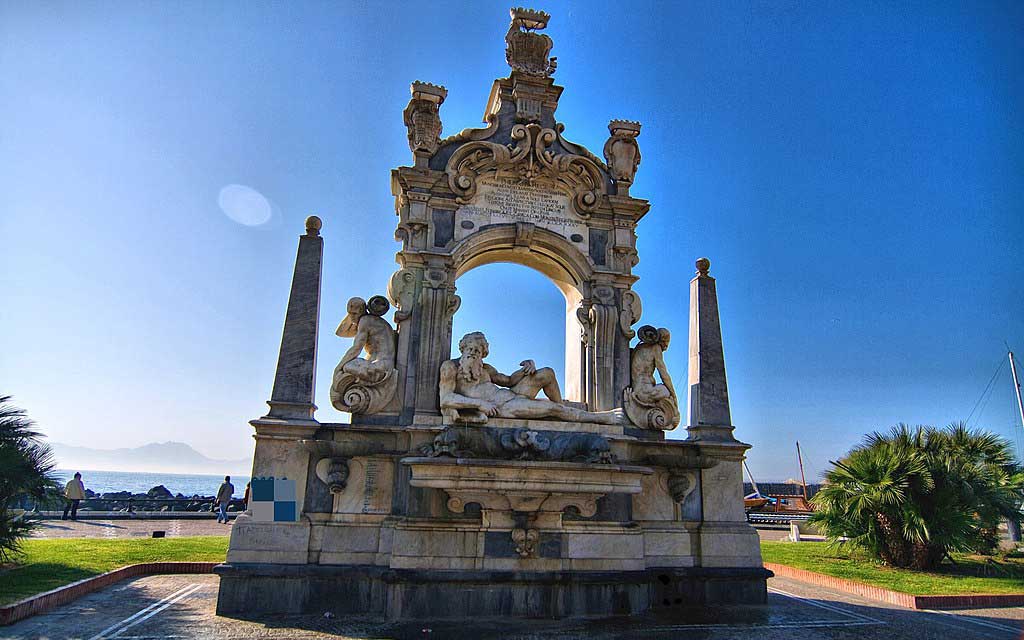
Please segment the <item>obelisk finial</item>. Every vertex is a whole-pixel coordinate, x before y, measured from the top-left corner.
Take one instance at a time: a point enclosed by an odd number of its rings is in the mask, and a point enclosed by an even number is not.
[[[305,221],[306,235],[311,236],[319,236],[320,229],[322,228],[322,220],[317,216],[314,215],[307,217]]]
[[[703,257],[696,260],[697,275],[706,276],[708,275],[711,264],[709,258]]]

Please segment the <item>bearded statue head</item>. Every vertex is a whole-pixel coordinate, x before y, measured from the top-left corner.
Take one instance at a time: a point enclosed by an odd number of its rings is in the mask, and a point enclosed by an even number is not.
[[[479,332],[472,332],[463,336],[459,343],[460,356],[458,377],[462,380],[468,382],[475,382],[483,376],[483,360],[489,353],[489,345],[483,333]]]

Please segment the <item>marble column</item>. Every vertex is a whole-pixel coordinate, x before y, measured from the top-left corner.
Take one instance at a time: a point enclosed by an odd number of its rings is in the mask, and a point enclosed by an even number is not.
[[[696,261],[697,273],[690,284],[689,353],[689,386],[688,430],[690,440],[716,440],[733,441],[730,410],[715,279],[708,275],[710,261],[704,257]]]
[[[275,419],[293,422],[315,423],[313,416],[316,409],[314,401],[317,345],[323,246],[323,241],[319,234],[322,223],[318,217],[310,216],[306,221],[306,233],[300,238],[272,394],[268,403],[270,410],[265,419]]]

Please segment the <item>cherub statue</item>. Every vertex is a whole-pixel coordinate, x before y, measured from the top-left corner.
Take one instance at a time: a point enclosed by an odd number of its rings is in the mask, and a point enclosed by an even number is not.
[[[547,418],[564,421],[606,424],[619,424],[623,418],[622,410],[589,412],[566,403],[562,398],[554,371],[549,368],[537,369],[532,359],[523,361],[521,368],[511,375],[504,375],[482,360],[489,354],[489,345],[483,333],[473,332],[464,336],[459,342],[460,358],[443,362],[440,372],[440,406],[446,422],[465,422],[484,424],[488,417],[531,419]],[[547,399],[535,397],[543,389]]]
[[[353,344],[344,355],[334,371],[331,390],[332,405],[339,410],[354,413],[375,413],[390,401],[397,387],[397,373],[395,369],[396,333],[389,323],[381,317],[390,309],[390,303],[382,296],[372,296],[368,303],[356,296],[348,300],[346,317],[342,320],[336,332],[339,337],[354,338]],[[368,358],[360,357],[365,349]]]
[[[663,353],[668,349],[671,335],[668,329],[645,325],[638,330],[639,344],[633,348],[631,356],[631,386],[624,390],[623,398],[625,411],[633,423],[642,428],[671,430],[678,425],[680,417],[676,392],[664,361]],[[659,375],[662,383],[657,383],[654,376],[656,370]]]

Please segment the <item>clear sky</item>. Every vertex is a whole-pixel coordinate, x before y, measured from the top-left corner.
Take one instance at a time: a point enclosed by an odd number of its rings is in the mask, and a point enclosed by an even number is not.
[[[325,256],[317,401],[321,421],[341,420],[327,398],[331,369],[350,343],[332,334],[350,296],[383,293],[398,249],[388,171],[411,162],[402,115],[414,78],[448,86],[441,112],[446,135],[479,125],[491,81],[508,73],[503,51],[509,3],[357,3],[3,2],[0,11],[0,393],[12,394],[54,441],[102,448],[184,440],[212,458],[238,458],[252,451],[250,420],[266,412],[297,241],[307,214],[324,218]],[[799,439],[812,477],[870,430],[900,422],[942,424],[969,416],[1010,343],[1024,355],[1024,4],[1017,2],[717,2],[546,3],[563,94],[557,114],[568,138],[600,154],[611,117],[641,120],[642,163],[632,193],[654,205],[638,228],[643,322],[671,328],[676,338],[666,357],[680,389],[686,376],[687,285],[696,256],[707,255],[717,278],[736,436],[754,445],[749,464],[759,480],[796,475],[794,441]],[[493,264],[463,276],[455,333],[481,328],[492,338],[494,364],[511,371],[526,356],[562,370],[564,302],[552,283],[523,267]],[[1008,367],[1003,367],[971,422],[1020,440]]]

